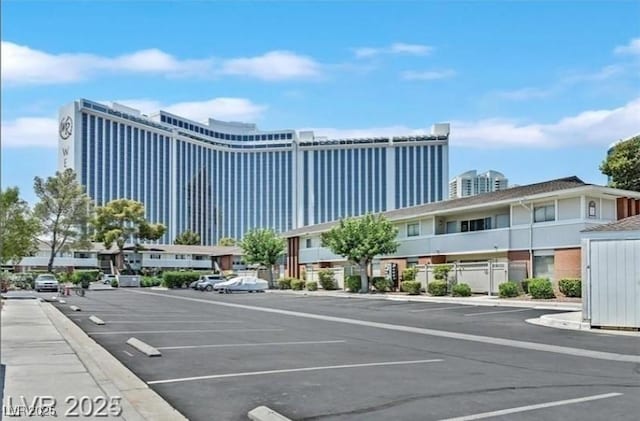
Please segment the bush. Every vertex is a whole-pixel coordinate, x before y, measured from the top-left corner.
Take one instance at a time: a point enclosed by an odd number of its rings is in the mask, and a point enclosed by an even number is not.
[[[297,279],[292,279],[291,282],[291,289],[294,290],[303,290],[305,285],[305,281]]]
[[[392,285],[392,281],[384,277],[372,277],[372,282],[377,292],[385,292],[389,289],[390,289]]]
[[[196,281],[200,278],[201,274],[200,272],[190,271],[181,271],[177,272],[163,272],[163,285],[168,288],[181,288],[185,286],[188,287],[190,283]]]
[[[306,287],[308,291],[315,291],[318,289],[318,285],[317,282],[313,281],[308,281],[310,282],[306,282]]]
[[[420,293],[420,289],[421,287],[420,282],[414,281],[403,281],[401,284],[401,291],[406,292],[410,295],[419,295]]]
[[[447,282],[443,280],[438,280],[428,283],[427,287],[427,291],[430,295],[435,296],[443,296],[447,295]]]
[[[581,280],[576,278],[564,278],[559,281],[559,289],[561,293],[568,297],[581,297]]]
[[[74,271],[70,281],[74,284],[81,284],[87,287],[92,282],[97,280],[99,276],[99,270],[77,270],[79,271]]]
[[[499,297],[504,298],[513,297],[517,297],[519,294],[518,288],[518,284],[516,282],[512,281],[508,281],[499,285]]]
[[[465,297],[471,296],[471,289],[469,285],[464,283],[460,283],[453,286],[452,291],[452,296],[456,296]]]
[[[111,282],[111,287],[116,288],[119,286],[118,280],[114,279]]]
[[[410,267],[405,269],[404,268],[402,275],[403,281],[415,281],[416,276],[419,270],[415,267]]]
[[[286,277],[279,280],[278,281],[278,285],[279,289],[283,290],[287,289],[291,289],[292,285],[292,278],[288,277]]]
[[[531,279],[528,286],[532,298],[537,299],[546,299],[555,298],[551,281],[545,278],[538,278],[536,279]]]
[[[439,264],[434,267],[433,271],[433,275],[436,280],[447,281],[449,272],[450,272],[453,266],[450,264]]]
[[[345,278],[345,283],[350,292],[359,292],[361,288],[361,281],[360,276],[356,275],[350,275]]]
[[[328,290],[332,290],[336,289],[336,287],[334,279],[334,275],[332,271],[328,269],[322,269],[318,273],[319,282],[323,289]]]

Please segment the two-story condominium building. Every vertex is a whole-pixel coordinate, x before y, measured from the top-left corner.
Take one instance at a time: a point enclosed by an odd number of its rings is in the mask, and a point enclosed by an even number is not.
[[[153,271],[161,271],[186,269],[207,270],[241,270],[247,268],[242,258],[242,249],[238,247],[183,245],[171,245],[155,244],[145,246],[141,249],[137,249],[132,245],[126,246],[124,252],[124,259],[133,270],[140,271],[146,270]],[[54,260],[54,270],[58,271],[76,269],[99,269],[107,273],[114,273],[116,261],[115,256],[118,252],[114,245],[111,249],[105,249],[101,243],[92,243],[89,249],[67,250],[58,252]],[[51,250],[47,244],[40,242],[37,251],[31,256],[23,257],[19,262],[6,266],[17,272],[46,269],[49,261]]]
[[[500,272],[490,290],[497,290],[497,284],[506,280],[517,280],[533,276],[547,277],[556,281],[565,277],[581,277],[581,230],[640,213],[640,193],[584,183],[578,177],[568,177],[479,195],[389,211],[382,214],[397,225],[399,246],[396,253],[390,256],[380,256],[372,265],[372,276],[383,274],[387,263],[396,263],[400,274],[406,266],[446,263],[459,263],[462,272],[466,263],[494,270],[499,267]],[[344,258],[321,246],[320,235],[335,225],[336,221],[301,228],[284,233],[288,240],[288,268],[290,276],[299,277],[306,271],[319,267],[351,267]]]

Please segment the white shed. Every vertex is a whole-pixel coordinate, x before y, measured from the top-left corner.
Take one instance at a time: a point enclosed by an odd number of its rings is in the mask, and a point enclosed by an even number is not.
[[[584,230],[582,238],[582,279],[583,319],[595,327],[630,328],[640,328],[640,214],[611,223]]]

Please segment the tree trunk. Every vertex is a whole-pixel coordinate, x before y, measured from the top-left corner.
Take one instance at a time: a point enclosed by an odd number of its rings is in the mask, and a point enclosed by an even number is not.
[[[47,271],[50,273],[54,272],[53,271],[53,264],[55,256],[55,251],[54,247],[52,247],[50,256],[47,267]]]
[[[368,263],[365,261],[361,261],[359,264],[360,269],[361,287],[360,293],[368,293],[369,289],[368,282],[368,272],[367,274]]]
[[[269,289],[271,289],[275,288],[274,284],[273,283],[273,265],[269,265],[268,268],[268,281]]]

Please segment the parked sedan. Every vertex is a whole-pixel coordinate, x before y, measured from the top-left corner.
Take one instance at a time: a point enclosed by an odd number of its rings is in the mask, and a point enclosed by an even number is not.
[[[217,283],[221,283],[226,281],[226,279],[223,275],[219,274],[212,274],[208,275],[202,275],[199,280],[195,284],[191,282],[190,287],[201,291],[212,291]]]
[[[246,276],[242,277],[238,277],[225,282],[222,282],[215,284],[213,289],[221,293],[229,293],[238,291],[253,292],[264,292],[268,287],[267,281],[251,276]]]
[[[59,287],[59,283],[54,274],[39,274],[35,280],[34,285],[34,289],[38,292],[46,290],[51,291],[58,291]]]

